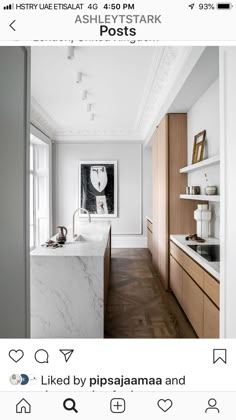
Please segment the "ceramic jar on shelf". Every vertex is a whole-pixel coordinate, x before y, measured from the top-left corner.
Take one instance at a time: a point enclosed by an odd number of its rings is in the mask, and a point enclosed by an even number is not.
[[[206,204],[199,204],[197,208],[194,212],[194,219],[196,220],[197,224],[197,235],[202,238],[208,238],[209,234],[209,224],[211,220],[212,212],[208,209],[208,205]]]

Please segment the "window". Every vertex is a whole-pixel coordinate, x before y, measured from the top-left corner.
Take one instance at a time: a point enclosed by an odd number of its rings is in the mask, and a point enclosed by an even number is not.
[[[30,144],[30,248],[33,249],[46,241],[49,237],[49,213],[50,215],[49,206],[49,145],[40,140],[33,135],[31,135]]]

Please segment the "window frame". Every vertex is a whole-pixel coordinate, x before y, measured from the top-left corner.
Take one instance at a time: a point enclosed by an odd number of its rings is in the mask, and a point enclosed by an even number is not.
[[[33,174],[33,212],[34,234],[34,242],[32,246],[30,246],[30,251],[33,251],[39,244],[38,230],[37,223],[38,223],[37,216],[37,204],[38,184],[38,180],[41,175],[37,170],[37,165],[36,161],[37,157],[37,146],[40,147],[40,145],[37,145],[37,142],[33,143],[33,136],[41,143],[43,143],[48,147],[47,152],[47,170],[45,176],[47,176],[47,203],[48,225],[48,234],[50,238],[52,235],[52,143],[51,139],[44,134],[33,125],[31,123],[30,142],[30,147],[33,146],[33,169],[29,168],[29,177]],[[32,223],[28,226],[32,227]]]
[[[30,251],[31,251],[36,248],[36,184],[35,180],[36,180],[35,161],[35,148],[33,144],[31,143],[31,139],[30,141],[30,149],[32,146],[33,154],[33,169],[30,168],[29,174],[33,176],[33,237],[34,239],[32,247],[31,245],[30,247]],[[30,190],[30,201],[31,199],[31,189]],[[31,188],[31,186],[31,180],[29,183]],[[31,222],[30,224],[30,228],[32,226]]]

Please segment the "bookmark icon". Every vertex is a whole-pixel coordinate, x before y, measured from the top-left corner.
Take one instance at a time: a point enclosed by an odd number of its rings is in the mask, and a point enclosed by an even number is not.
[[[213,364],[217,363],[218,362],[224,362],[222,363],[227,364],[227,350],[225,349],[214,349],[213,352]]]
[[[66,364],[67,363],[72,355],[74,351],[73,349],[60,349],[59,351],[62,353],[65,359]]]

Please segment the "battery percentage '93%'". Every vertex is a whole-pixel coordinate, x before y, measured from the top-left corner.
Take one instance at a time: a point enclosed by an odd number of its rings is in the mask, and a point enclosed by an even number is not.
[[[199,9],[202,10],[213,10],[215,9],[215,5],[212,3],[200,3],[199,5]]]

